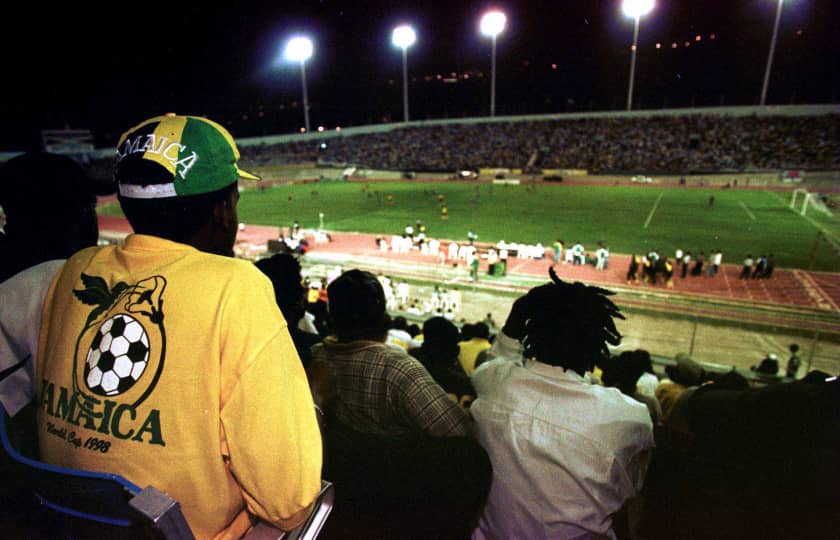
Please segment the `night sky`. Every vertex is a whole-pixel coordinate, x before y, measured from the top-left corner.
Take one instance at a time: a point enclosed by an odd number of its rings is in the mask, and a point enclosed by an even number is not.
[[[225,124],[238,137],[294,132],[302,126],[300,66],[278,60],[285,40],[295,33],[307,33],[315,42],[315,56],[306,64],[312,128],[370,124],[402,120],[402,57],[390,43],[390,32],[399,22],[413,23],[419,39],[408,55],[412,119],[481,116],[489,114],[490,40],[478,34],[479,16],[492,6],[508,13],[507,30],[498,38],[496,115],[570,112],[623,109],[626,97],[633,25],[621,12],[619,0],[580,0],[487,3],[452,0],[429,2],[338,1],[296,2],[240,1],[226,5],[214,3],[111,2],[107,7],[31,3],[8,12],[3,21],[3,122],[0,150],[26,150],[38,143],[40,129],[68,127],[92,129],[98,146],[111,146],[123,130],[148,117],[169,111],[208,116]],[[655,10],[641,21],[634,109],[757,104],[773,29],[776,0],[658,0]],[[767,103],[836,103],[840,97],[840,2],[833,0],[785,0]]]

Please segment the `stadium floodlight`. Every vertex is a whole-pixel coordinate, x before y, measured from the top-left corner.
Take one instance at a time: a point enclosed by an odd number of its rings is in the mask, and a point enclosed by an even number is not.
[[[765,104],[773,58],[776,45],[783,3],[783,0],[778,0],[774,28],[767,60],[760,100],[760,105],[764,106]]]
[[[491,37],[492,41],[491,64],[491,93],[490,116],[495,117],[495,90],[496,68],[496,44],[497,36],[504,30],[506,23],[506,15],[500,11],[490,11],[481,17],[480,30],[484,36]]]
[[[631,64],[627,100],[627,110],[630,111],[632,106],[632,100],[634,84],[636,57],[638,45],[638,37],[640,21],[641,17],[648,14],[654,8],[654,0],[624,0],[622,6],[622,10],[625,15],[634,19],[634,32],[633,43],[631,51]]]
[[[284,55],[287,60],[300,63],[302,83],[303,103],[305,126],[306,132],[310,132],[309,111],[306,82],[305,62],[313,55],[313,46],[312,41],[307,37],[299,36],[291,39],[287,42],[284,52]]]
[[[394,29],[392,35],[392,44],[402,50],[403,68],[403,94],[404,116],[404,122],[409,122],[408,91],[407,64],[407,49],[416,42],[416,34],[413,28],[408,25],[401,25]]]

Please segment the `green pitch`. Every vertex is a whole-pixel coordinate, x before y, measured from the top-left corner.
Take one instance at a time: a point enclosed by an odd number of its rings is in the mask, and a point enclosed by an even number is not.
[[[332,182],[315,184],[279,185],[243,191],[239,206],[240,222],[288,227],[297,219],[303,228],[318,228],[320,211],[326,230],[367,232],[386,235],[401,234],[405,226],[419,219],[426,225],[428,237],[465,241],[468,229],[477,233],[481,242],[540,242],[548,248],[558,237],[568,245],[580,240],[588,250],[594,250],[602,239],[613,253],[642,253],[654,249],[672,257],[678,247],[695,254],[721,248],[726,263],[740,263],[747,255],[774,254],[779,267],[807,268],[820,228],[836,241],[840,240],[840,225],[836,217],[826,216],[812,207],[805,218],[789,208],[790,193],[759,191],[640,186],[595,186],[541,184],[532,189],[528,186],[443,182],[369,182]],[[840,257],[826,241],[819,241],[814,270],[840,271]],[[448,220],[441,220],[440,194],[448,210]],[[713,195],[715,199],[711,208],[708,199]]]

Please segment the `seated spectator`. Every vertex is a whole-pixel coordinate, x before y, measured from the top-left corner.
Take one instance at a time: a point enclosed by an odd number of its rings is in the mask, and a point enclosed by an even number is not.
[[[65,259],[83,247],[95,245],[98,239],[98,227],[95,210],[96,195],[114,193],[113,187],[97,183],[88,177],[80,165],[68,157],[43,152],[18,155],[4,163],[0,169],[0,204],[6,217],[6,223],[0,235],[0,283],[22,270],[50,260]]]
[[[815,377],[811,379],[747,389],[730,389],[716,383],[699,386],[685,402],[685,433],[674,433],[668,428],[661,430],[646,482],[639,535],[649,540],[754,539],[823,539],[835,537],[840,527],[840,515],[837,511],[837,486],[840,457],[837,429],[837,412],[840,408],[840,382],[835,378]]]
[[[306,295],[306,313],[311,313],[314,318],[313,323],[318,334],[323,335],[327,335],[329,331],[328,325],[327,308],[327,301],[322,297],[321,292],[323,285],[323,281],[320,282],[310,283]]]
[[[30,153],[12,158],[0,167],[0,203],[6,216],[5,232],[0,232],[0,369],[4,373],[0,379],[0,400],[10,417],[15,415],[35,397],[33,380],[43,302],[52,280],[67,258],[80,249],[97,245],[98,227],[95,210],[97,185],[87,177],[80,165],[68,157],[46,153]]]
[[[720,374],[709,374],[710,381],[717,385],[717,388],[725,388],[733,390],[745,390],[751,387],[748,379],[736,371],[734,367],[730,371]]]
[[[755,372],[762,374],[775,376],[778,375],[779,367],[777,355],[774,353],[768,353],[762,360],[758,366],[753,365],[750,369]]]
[[[415,340],[408,330],[408,323],[404,316],[397,316],[391,321],[391,325],[387,333],[386,344],[392,347],[397,348],[403,351],[407,351],[408,349],[421,346],[421,342]]]
[[[453,403],[418,361],[404,352],[388,347],[385,343],[390,324],[390,318],[385,310],[384,294],[378,280],[368,272],[353,269],[343,274],[329,285],[329,315],[334,333],[313,348],[313,361],[326,362],[334,372],[336,385],[335,406],[335,419],[361,432],[403,439],[419,433],[435,436],[464,436],[470,433],[470,421],[467,415]],[[370,388],[372,378],[376,385]]]
[[[468,415],[434,380],[420,362],[403,351],[387,346],[385,340],[390,325],[381,284],[372,273],[350,269],[329,285],[329,313],[334,333],[314,347],[310,374],[327,414],[327,453],[325,473],[336,485],[336,505],[327,527],[334,534],[344,533],[346,538],[369,537],[393,538],[466,537],[489,488],[490,468],[487,455],[471,437],[472,423]],[[326,391],[319,390],[322,385],[332,387]]]
[[[495,341],[493,359],[475,370],[472,379],[479,395],[471,409],[480,443],[487,449],[494,469],[491,491],[473,538],[511,538],[534,539],[613,537],[613,517],[641,490],[650,450],[654,445],[651,418],[645,406],[617,390],[588,383],[587,374],[608,353],[607,344],[618,345],[620,337],[612,318],[624,318],[607,296],[610,292],[578,283],[564,283],[549,269],[553,282],[533,289],[515,301],[505,325]]]
[[[662,415],[661,406],[656,398],[642,393],[637,389],[638,380],[650,364],[650,356],[647,351],[639,349],[634,351],[626,351],[604,363],[602,378],[603,385],[607,387],[616,387],[624,394],[646,405],[650,413],[652,422],[655,426],[660,423]]]
[[[409,353],[420,361],[440,386],[460,405],[468,409],[475,397],[475,391],[469,377],[464,372],[458,359],[459,351],[459,331],[454,324],[443,317],[432,317],[423,324],[423,341],[420,347],[409,349]]]
[[[6,216],[5,232],[0,232],[0,400],[8,415],[7,432],[13,445],[26,456],[37,456],[36,406],[33,402],[36,395],[35,369],[43,304],[52,280],[68,258],[78,250],[97,245],[98,226],[95,210],[96,194],[107,194],[108,186],[100,187],[87,177],[80,165],[68,157],[45,153],[32,153],[14,157],[0,166],[0,203]],[[33,502],[24,495],[26,479],[2,467],[4,481],[0,493],[0,508],[14,520],[28,515]]]
[[[423,336],[422,338],[421,328],[418,324],[412,323],[407,326],[407,331],[413,340],[417,341],[422,342]]]
[[[289,332],[304,368],[308,366],[311,356],[310,348],[323,340],[323,335],[303,330],[300,324],[306,321],[304,317],[306,313],[304,303],[306,291],[302,284],[300,263],[293,255],[286,253],[279,253],[267,258],[261,259],[255,263],[256,267],[264,273],[272,283],[275,300],[286,321]],[[308,321],[310,325],[314,327],[314,323]]]
[[[684,353],[678,353],[675,357],[676,361],[675,365],[666,366],[665,371],[668,378],[662,381],[655,391],[655,396],[660,405],[662,412],[662,421],[667,422],[681,395],[687,388],[697,386],[708,379],[706,372],[699,364]]]
[[[471,375],[474,371],[478,355],[491,347],[489,329],[487,324],[483,322],[479,322],[465,326],[466,332],[463,336],[463,340],[459,343],[459,361],[464,371],[467,375]]]
[[[238,153],[231,135],[219,125],[202,117],[168,115],[148,119],[119,138],[115,174],[121,207],[135,232],[119,246],[91,247],[74,254],[60,270],[45,299],[36,374],[39,385],[38,427],[42,460],[58,466],[117,473],[142,486],[154,485],[178,500],[196,538],[241,537],[258,517],[286,530],[299,526],[308,516],[321,488],[321,436],[307,379],[268,281],[251,263],[232,258],[237,230],[238,178],[257,179],[237,167]],[[80,440],[92,436],[107,444],[105,452],[78,450],[56,433],[72,433]],[[135,367],[122,378],[114,367],[119,344],[129,351],[121,358]],[[168,148],[180,150],[179,159]]]

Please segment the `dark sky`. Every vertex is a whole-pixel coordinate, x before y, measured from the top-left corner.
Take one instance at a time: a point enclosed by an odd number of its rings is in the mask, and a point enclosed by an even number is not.
[[[0,150],[22,150],[37,144],[40,129],[68,127],[92,129],[100,146],[110,146],[122,130],[148,117],[169,111],[209,116],[226,124],[236,137],[293,132],[303,125],[299,66],[277,62],[285,39],[296,32],[306,32],[315,40],[315,55],[306,65],[312,125],[332,128],[402,119],[401,54],[390,45],[390,32],[400,21],[414,24],[419,42],[408,52],[412,119],[481,116],[489,113],[490,41],[478,33],[479,15],[494,6],[508,13],[508,29],[499,37],[497,53],[497,115],[622,109],[626,98],[633,24],[621,14],[619,0],[595,0],[470,2],[443,0],[431,2],[329,1],[293,2],[246,0],[230,3],[146,2],[114,2],[94,8],[68,2],[58,5],[29,2],[5,14],[2,22],[3,78],[3,122]],[[634,108],[756,104],[759,96],[773,27],[776,0],[658,0],[655,11],[641,21]],[[837,103],[840,77],[840,2],[833,0],[786,0],[767,103]],[[446,83],[436,77],[449,78],[456,72],[458,82]]]

